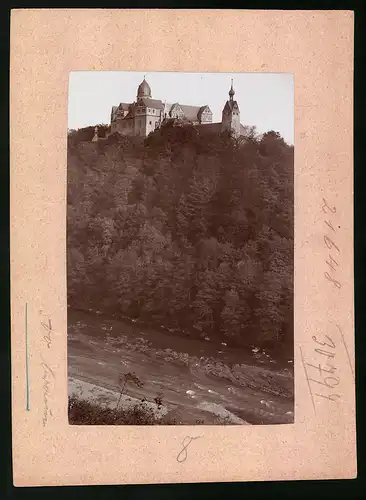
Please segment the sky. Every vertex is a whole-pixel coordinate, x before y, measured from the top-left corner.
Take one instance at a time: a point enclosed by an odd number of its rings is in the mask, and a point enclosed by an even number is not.
[[[293,77],[292,73],[222,73],[138,72],[94,71],[75,71],[70,73],[69,84],[68,129],[76,129],[101,123],[110,124],[111,107],[122,102],[131,103],[135,101],[138,86],[145,77],[151,88],[153,98],[172,103],[177,102],[181,104],[201,106],[208,104],[213,114],[213,122],[221,122],[222,110],[227,100],[232,78],[234,82],[235,98],[239,104],[241,124],[251,126],[255,125],[259,134],[271,130],[278,131],[288,144],[294,144],[294,98]]]

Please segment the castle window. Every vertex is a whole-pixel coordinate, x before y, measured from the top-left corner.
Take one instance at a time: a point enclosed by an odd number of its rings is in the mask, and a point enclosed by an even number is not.
[[[152,125],[152,123],[153,122],[149,121],[149,125]]]

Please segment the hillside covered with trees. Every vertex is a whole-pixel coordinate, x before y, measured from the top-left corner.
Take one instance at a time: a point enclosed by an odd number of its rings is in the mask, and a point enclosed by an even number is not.
[[[294,151],[275,131],[258,137],[253,129],[248,129],[246,138],[238,140],[225,136],[203,136],[190,124],[179,127],[168,124],[142,140],[114,135],[95,143],[86,140],[82,131],[74,131],[69,135],[68,154],[68,221],[67,225],[68,303],[73,308],[97,310],[122,317],[136,318],[150,325],[163,326],[178,335],[211,337],[242,346],[257,345],[291,357],[293,350],[293,234],[294,214],[293,173]]]

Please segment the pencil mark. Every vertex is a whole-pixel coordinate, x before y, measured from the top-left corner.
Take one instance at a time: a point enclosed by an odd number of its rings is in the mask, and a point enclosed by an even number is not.
[[[349,364],[353,379],[355,380],[355,375],[352,363],[350,354],[345,340],[343,332],[341,328],[337,323],[336,325],[340,333],[342,340],[347,356]]]
[[[299,347],[301,356],[301,359],[305,374],[312,402],[313,410],[314,408],[314,412],[316,415],[316,410],[315,403],[313,395],[310,384],[310,382],[307,371],[303,354],[301,347]]]
[[[42,376],[43,384],[43,395],[44,407],[42,421],[44,428],[48,422],[48,415],[52,416],[52,412],[49,406],[49,399],[51,392],[50,388],[52,380],[54,380],[55,376],[53,370],[42,360],[41,366],[43,370],[43,378]]]
[[[188,447],[192,441],[198,439],[203,436],[190,437],[192,436],[186,436],[182,442],[183,446],[182,450],[180,452],[177,456],[176,460],[180,463],[184,462],[187,458],[188,457],[187,450]]]
[[[339,247],[333,239],[326,234],[322,237],[324,238],[324,243],[329,253],[328,252],[329,258],[324,262],[327,264],[329,272],[324,272],[324,276],[328,282],[332,283],[337,289],[343,288],[341,282],[337,279],[338,275],[340,269],[338,260],[335,259],[334,254],[335,250],[340,256],[341,252]],[[322,200],[323,202],[322,209],[323,213],[329,215],[329,219],[324,221],[327,226],[334,234],[335,239],[337,235],[337,231],[335,228],[335,223],[330,219],[337,211],[335,206],[330,206],[327,201],[323,196]],[[338,228],[340,227],[338,224]]]
[[[46,344],[48,348],[50,348],[52,343],[51,333],[52,331],[52,326],[51,319],[48,319],[48,323],[42,322],[41,323],[42,327],[46,330],[47,333],[43,336],[43,340]]]
[[[29,379],[28,358],[28,306],[26,302],[25,307],[25,334],[26,354],[26,411],[30,411],[29,400]]]

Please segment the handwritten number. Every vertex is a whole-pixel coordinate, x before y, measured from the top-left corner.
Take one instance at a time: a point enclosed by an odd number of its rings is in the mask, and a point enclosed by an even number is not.
[[[335,344],[331,338],[327,335],[324,336],[329,340],[330,343],[322,342],[321,342],[318,340],[317,340],[316,336],[312,336],[312,339],[317,343],[323,346],[326,346],[331,348],[335,348]],[[328,354],[328,351],[324,351],[320,353],[323,354],[325,353],[323,352],[327,352]],[[318,352],[317,348],[316,351],[317,352]]]
[[[341,287],[341,283],[330,275],[328,272],[325,272],[324,274],[326,279],[332,283],[333,283],[336,288],[340,289]]]
[[[331,222],[329,221],[325,221],[325,222],[329,228],[333,230],[334,233],[336,231]]]
[[[322,350],[324,349],[318,349],[319,348],[315,349],[316,354],[317,353],[326,356],[329,360],[329,358],[333,359],[335,356],[335,354],[328,351]]]
[[[326,367],[330,369],[326,369],[324,366],[323,368],[319,362],[319,366],[308,363],[307,362],[307,366],[309,366],[318,370],[319,370],[319,375],[323,377],[323,373],[321,372],[329,373],[333,373],[337,370],[336,369],[334,366],[328,365]]]
[[[328,265],[332,270],[332,271],[336,271],[336,269],[333,264],[336,264],[334,265],[338,266],[338,262],[330,255],[329,256],[329,261],[326,261],[326,262]]]
[[[324,382],[328,385],[326,386],[333,388],[339,385],[340,381],[339,382],[339,378],[331,376],[329,376],[324,378]],[[329,382],[328,381],[328,380],[332,380],[334,385],[330,385],[333,383]]]
[[[321,381],[313,379],[309,379],[309,381],[325,386],[332,389],[337,386],[339,385],[339,379],[335,377],[330,376],[324,378],[324,381]],[[327,381],[331,379],[332,379],[334,384],[333,386],[331,382],[329,382]]]
[[[335,248],[339,253],[340,251],[339,247],[335,244],[333,240],[326,235],[324,237],[324,241],[328,249],[330,249]]]
[[[341,284],[338,280],[333,277],[331,273],[335,273],[336,269],[339,265],[337,261],[333,257],[332,255],[329,255],[329,260],[325,261],[329,268],[329,272],[325,272],[324,275],[327,280],[334,285],[337,289],[341,289]],[[329,250],[335,249],[340,254],[340,249],[334,241],[328,235],[324,235],[324,242],[326,246]],[[326,213],[330,212],[332,214],[336,214],[336,206],[331,207],[328,203],[324,197],[323,201],[322,212]],[[336,230],[330,220],[324,220],[325,223],[335,234]]]
[[[325,399],[327,399],[333,402],[335,402],[341,397],[337,394],[331,394],[327,395],[315,393],[315,396],[321,397]]]
[[[336,214],[336,207],[330,207],[325,199],[326,198],[323,198],[323,202],[324,204],[322,208],[323,212],[326,213],[327,213],[327,210],[334,214],[335,212]]]
[[[183,443],[182,441],[183,447],[179,454],[178,454],[176,460],[180,463],[184,462],[187,458],[188,454],[187,453],[187,449],[191,442],[196,439],[200,438],[201,436],[192,437],[188,436],[186,436],[183,441]]]

